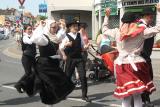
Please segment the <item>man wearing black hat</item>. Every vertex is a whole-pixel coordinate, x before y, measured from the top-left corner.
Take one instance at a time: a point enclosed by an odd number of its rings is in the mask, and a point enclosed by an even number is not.
[[[86,101],[87,102],[92,102],[90,101],[92,100],[88,99],[87,94],[87,83],[86,72],[84,68],[85,68],[84,62],[82,58],[82,53],[81,55],[82,50],[83,50],[87,49],[89,45],[85,45],[83,39],[81,37],[80,33],[78,33],[78,27],[79,23],[75,21],[72,22],[67,24],[67,28],[69,29],[68,32],[70,33],[67,33],[60,46],[60,50],[62,54],[63,60],[65,60],[66,61],[65,72],[67,76],[71,79],[73,72],[74,74],[75,67],[77,67],[77,70],[79,74],[82,87],[82,100]]]
[[[154,36],[151,38],[149,38],[145,40],[142,53],[141,52],[141,56],[145,59],[149,66],[150,76],[153,81],[153,71],[151,61],[150,55],[151,57],[151,55],[154,42]],[[143,9],[142,16],[143,16],[141,20],[143,23],[147,25],[147,27],[151,27],[150,26],[153,21],[153,18],[155,14],[155,13],[152,8],[146,7]],[[142,100],[144,103],[145,107],[154,107],[154,103],[153,105],[150,101],[149,93],[145,92],[142,94]]]

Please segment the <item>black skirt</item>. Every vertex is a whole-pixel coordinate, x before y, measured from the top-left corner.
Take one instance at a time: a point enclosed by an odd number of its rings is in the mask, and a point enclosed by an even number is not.
[[[37,60],[36,65],[36,69],[34,72],[27,76],[25,74],[24,78],[20,80],[17,84],[26,92],[28,96],[32,96],[39,92],[42,103],[47,104],[55,104],[65,99],[67,95],[71,93],[74,89],[74,85],[71,81],[65,74],[59,66],[59,60],[57,59],[53,59],[45,57],[38,57]]]

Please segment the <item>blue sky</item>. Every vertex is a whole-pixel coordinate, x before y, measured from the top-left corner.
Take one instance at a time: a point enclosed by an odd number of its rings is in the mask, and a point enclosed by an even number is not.
[[[25,5],[25,9],[23,9],[29,11],[34,15],[40,14],[39,13],[38,6],[40,3],[44,3],[44,0],[25,0],[24,7]],[[0,8],[2,9],[6,9],[8,7],[9,8],[13,7],[14,8],[19,9],[20,4],[19,4],[18,0],[0,0]]]

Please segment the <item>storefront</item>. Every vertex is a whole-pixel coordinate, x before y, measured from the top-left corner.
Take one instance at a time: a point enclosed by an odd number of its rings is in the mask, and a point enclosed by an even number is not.
[[[95,24],[94,28],[95,34],[97,34],[101,28],[102,26],[103,21],[105,14],[105,9],[106,7],[110,7],[112,11],[111,14],[109,22],[110,28],[120,27],[119,26],[119,14],[120,16],[119,12],[119,9],[117,7],[117,0],[95,0],[94,7],[94,26]]]
[[[92,27],[92,9],[93,1],[91,0],[79,0],[81,1],[73,0],[46,0],[46,1],[48,5],[48,16],[49,18],[54,17],[55,20],[58,20],[62,18],[66,20],[66,22],[69,22],[74,20],[72,19],[79,21],[79,22],[83,22],[87,24],[88,25],[87,29],[88,35],[89,33],[89,38],[92,38],[92,33],[93,35],[92,30],[93,32]]]

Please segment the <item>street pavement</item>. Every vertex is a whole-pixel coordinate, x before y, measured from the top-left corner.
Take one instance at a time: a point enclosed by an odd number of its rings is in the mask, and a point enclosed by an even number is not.
[[[45,107],[45,105],[41,103],[39,96],[39,95],[30,98],[25,94],[21,94],[17,93],[17,92],[13,86],[24,73],[24,71],[22,67],[20,59],[22,51],[21,53],[20,47],[17,46],[13,38],[8,39],[10,40],[4,40],[0,41],[0,60],[1,58],[0,67],[0,107]],[[93,100],[92,103],[87,103],[82,101],[80,95],[81,97],[81,89],[76,89],[70,94],[66,100],[62,101],[54,106],[55,107],[120,107],[121,103],[121,100],[117,99],[112,96],[115,85],[114,83],[108,80],[97,82],[93,82],[95,81],[88,80],[88,86],[89,84],[88,91],[88,96]],[[154,107],[160,107],[160,65],[160,60],[158,59],[159,55],[158,57],[154,57],[152,63],[153,63],[154,75],[154,82],[157,88],[157,91],[152,94],[151,97],[152,102],[157,106]]]

